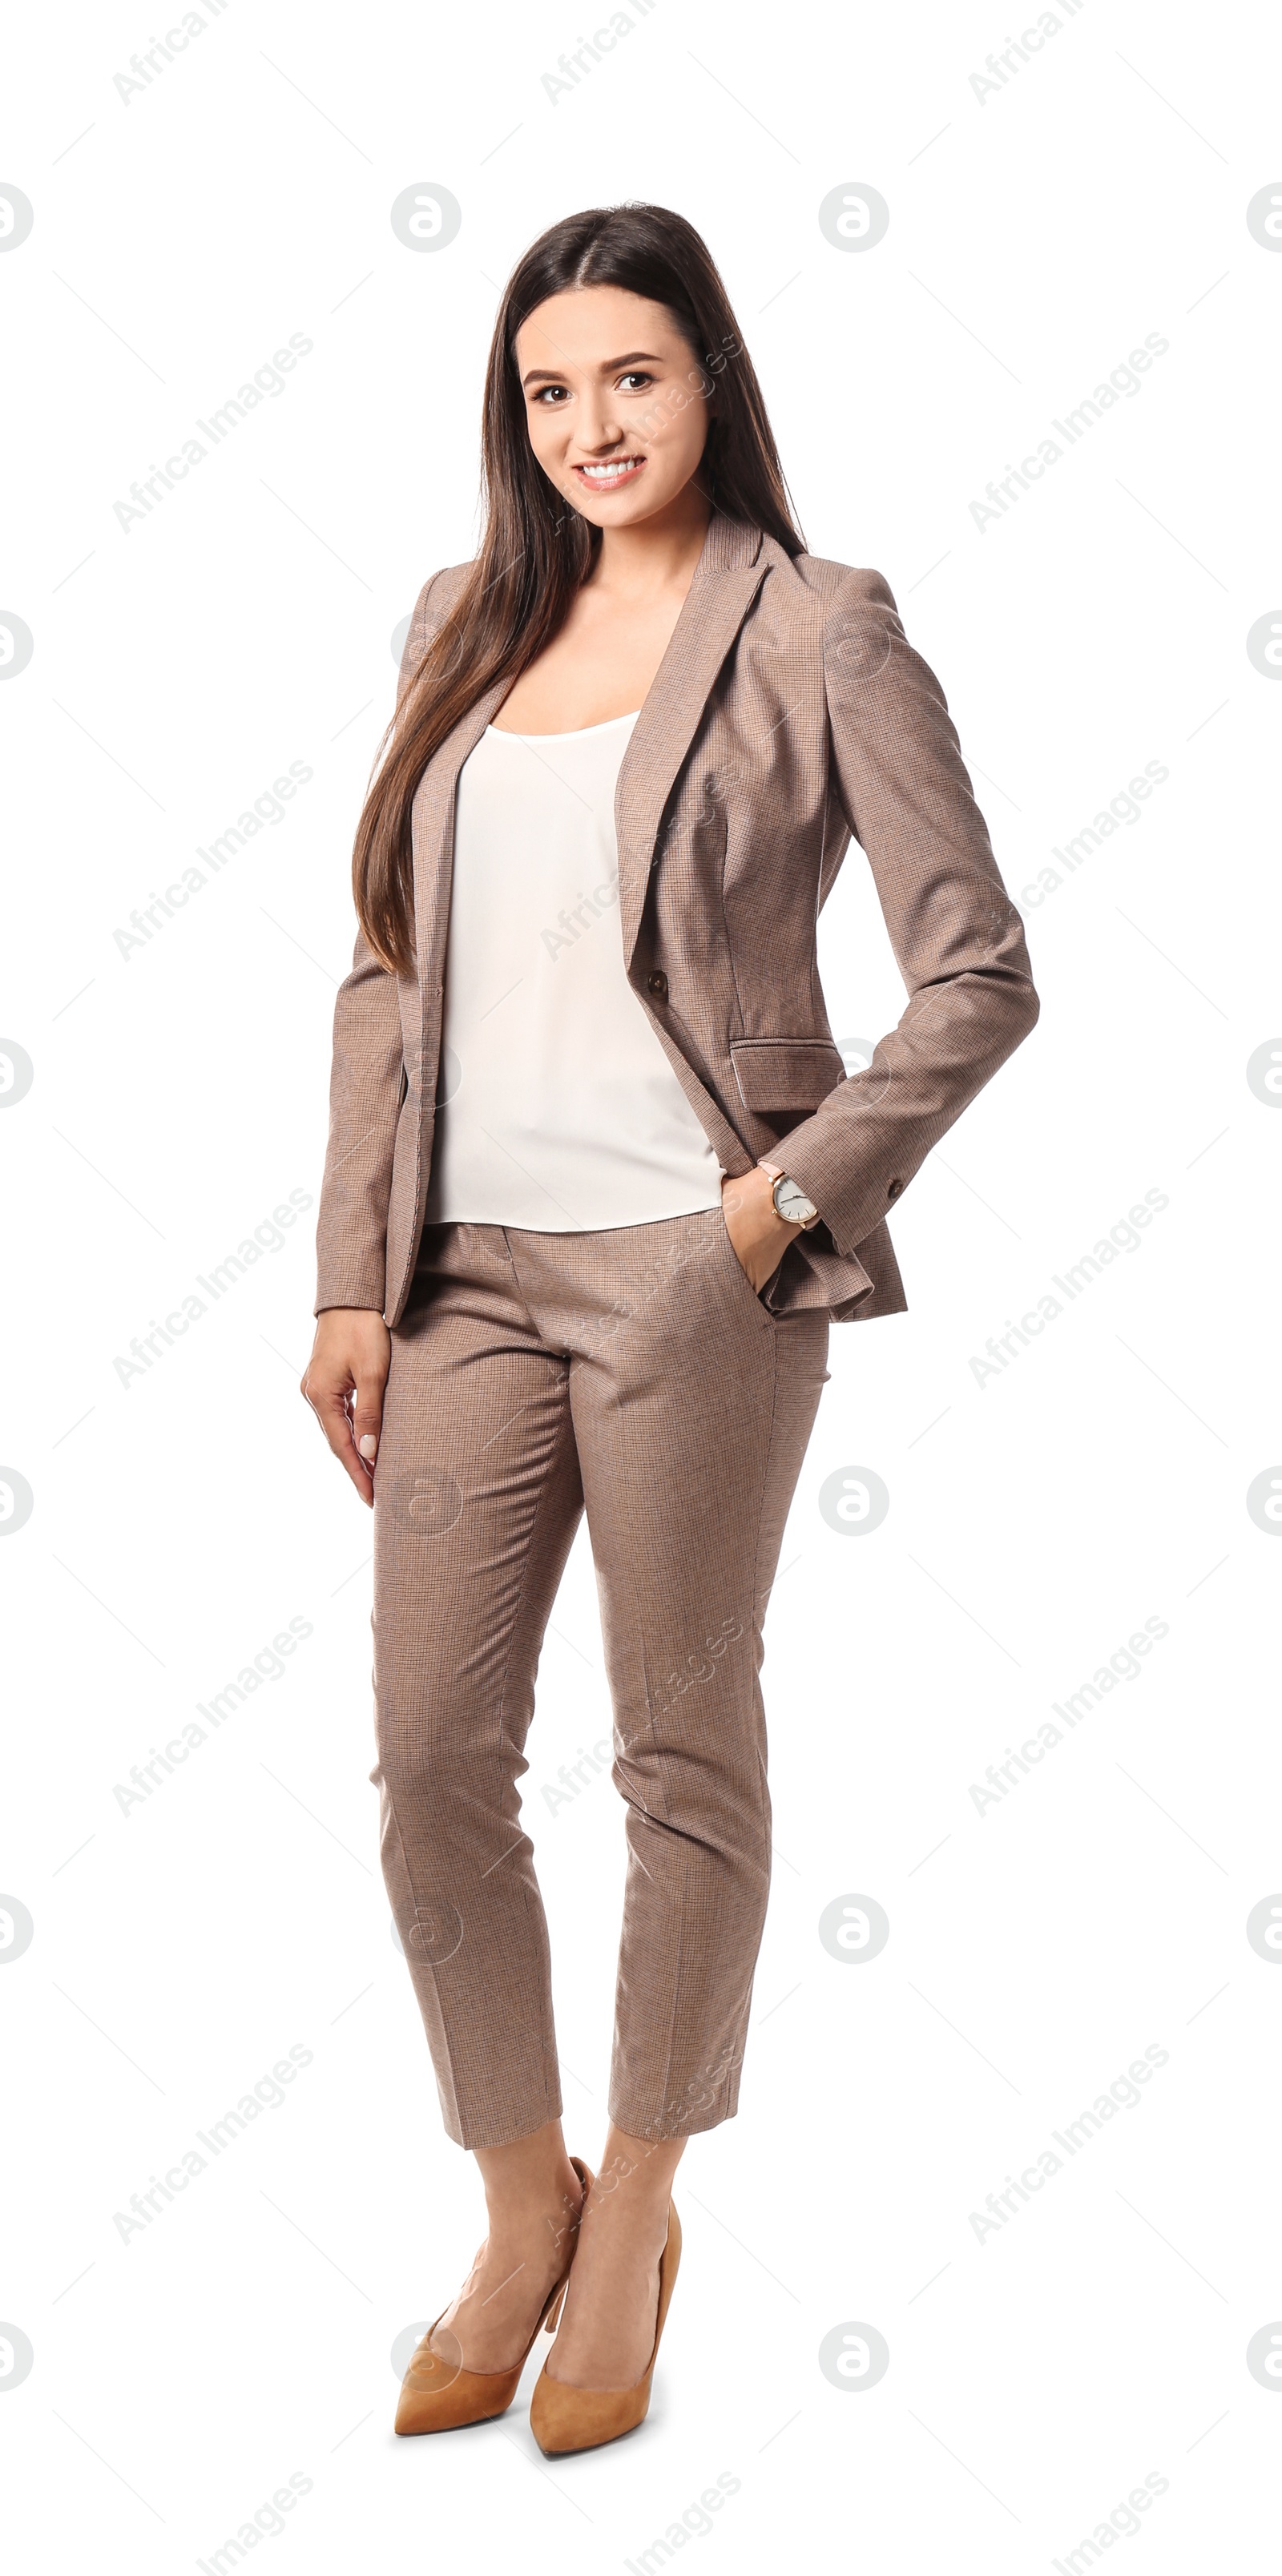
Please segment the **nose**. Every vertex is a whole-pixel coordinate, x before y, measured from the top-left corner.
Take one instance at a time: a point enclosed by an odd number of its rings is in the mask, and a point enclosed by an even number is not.
[[[588,455],[598,459],[620,446],[624,436],[622,426],[613,418],[608,393],[585,395],[577,426],[579,447]]]

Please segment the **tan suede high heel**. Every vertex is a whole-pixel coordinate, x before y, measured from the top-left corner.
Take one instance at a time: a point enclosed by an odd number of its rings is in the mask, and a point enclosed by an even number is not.
[[[433,2348],[431,2338],[440,2322],[439,2317],[417,2346],[403,2381],[393,2429],[399,2435],[431,2433],[487,2421],[502,2415],[512,2403],[527,2359],[540,2332],[556,2326],[577,2241],[577,2226],[572,2233],[564,2269],[548,2294],[529,2340],[516,2363],[498,2372],[479,2373],[460,2366]],[[585,2200],[595,2176],[578,2157],[568,2159],[583,2186]]]
[[[657,2317],[653,2346],[644,2376],[632,2387],[621,2391],[584,2389],[550,2377],[546,2363],[536,2383],[530,2406],[530,2427],[545,2455],[578,2451],[610,2442],[639,2427],[648,2410],[654,2366],[680,2259],[682,2230],[674,2204],[670,2202],[668,2231],[660,2263]]]

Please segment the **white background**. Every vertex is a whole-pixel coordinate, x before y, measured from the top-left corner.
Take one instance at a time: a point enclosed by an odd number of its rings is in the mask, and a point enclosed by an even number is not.
[[[35,638],[30,665],[1,689],[13,853],[0,1027],[36,1070],[0,1123],[10,1217],[3,1457],[35,1494],[0,1554],[12,1692],[1,1883],[36,1927],[0,1976],[10,2100],[1,2314],[31,2340],[30,2374],[0,2376],[14,2564],[168,2571],[208,2560],[294,2472],[312,2488],[257,2548],[275,2564],[604,2568],[669,2560],[1025,2570],[1064,2561],[1151,2472],[1166,2491],[1105,2545],[1171,2569],[1264,2566],[1281,2414],[1245,2348],[1282,2310],[1277,2213],[1277,1973],[1245,1935],[1248,1911],[1280,1887],[1273,1540],[1244,1498],[1282,1453],[1275,1360],[1279,1119],[1245,1067],[1282,1027],[1268,734],[1280,701],[1245,637],[1282,598],[1274,502],[1281,260],[1250,235],[1246,204],[1279,175],[1266,12],[1087,3],[982,102],[969,77],[1023,25],[989,6],[656,7],[555,106],[540,77],[596,23],[551,6],[231,5],[128,105],[112,80],[168,21],[112,4],[27,13],[8,39],[3,168],[36,217],[0,270],[10,374],[5,607]],[[910,1313],[832,1335],[831,1378],[787,1533],[766,1655],[778,1860],[738,2119],[691,2146],[678,2187],[688,2247],[646,2429],[623,2447],[550,2466],[524,2418],[431,2443],[393,2440],[393,2338],[446,2304],[483,2229],[476,2171],[442,2136],[424,2040],[378,1874],[369,1679],[369,1524],[298,1396],[313,1294],[310,1212],[164,1355],[123,1383],[115,1359],[321,1167],[332,994],[349,961],[351,829],[394,686],[390,638],[429,572],[472,553],[481,372],[502,279],[531,237],[566,211],[633,196],[679,207],[706,235],[739,312],[812,551],[880,569],[947,692],[1044,997],[1039,1028],[924,1167],[893,1220]],[[570,2147],[600,2152],[623,1853],[621,1808],[604,1778],[552,1814],[541,1790],[610,1723],[589,1559],[578,1546],[548,1635],[525,1794],[552,1923]],[[822,961],[834,1029],[876,1038],[904,998],[857,850],[822,921]],[[295,332],[314,342],[287,382],[127,533],[112,508]],[[295,760],[315,777],[196,899],[125,957],[112,936]],[[285,2096],[127,2242],[113,2219],[293,2045],[312,2054]],[[295,1617],[313,1634],[185,1764],[124,1813],[113,1791]],[[995,524],[969,507],[1151,333],[1169,349]],[[970,2218],[1150,2046],[1168,2061],[1033,2198],[981,2241]],[[970,1363],[1151,1190],[1170,1204],[1032,1343],[981,1384]],[[1151,1618],[1170,1631],[1029,1774],[981,1812],[969,1792]],[[1151,761],[1170,778],[1058,887],[1038,874]],[[458,197],[462,231],[433,256],[402,248],[388,210],[418,180]],[[891,1510],[868,1536],[838,1534],[817,1509],[825,1477],[861,1465],[885,1480]],[[887,199],[886,239],[852,256],[820,233],[819,201],[847,181]],[[891,1925],[875,1960],[831,1956],[818,1917],[844,1894],[874,1896]],[[876,2387],[829,2382],[818,2346],[849,2322],[874,2324],[891,2355]],[[681,2516],[720,2474],[740,2483],[717,2515]]]

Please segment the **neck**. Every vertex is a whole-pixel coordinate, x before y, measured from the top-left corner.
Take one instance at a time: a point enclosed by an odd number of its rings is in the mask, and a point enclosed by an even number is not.
[[[692,481],[662,510],[631,527],[604,530],[596,564],[590,579],[593,587],[638,599],[676,588],[688,590],[701,554],[712,511],[710,502]]]

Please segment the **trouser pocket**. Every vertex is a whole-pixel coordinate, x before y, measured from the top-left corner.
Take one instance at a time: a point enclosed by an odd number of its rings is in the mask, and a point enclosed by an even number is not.
[[[729,1264],[738,1282],[742,1296],[746,1297],[760,1320],[770,1327],[774,1321],[772,1311],[763,1303],[763,1294],[755,1289],[737,1253],[722,1208],[711,1210],[714,1225],[720,1237],[724,1261]]]

